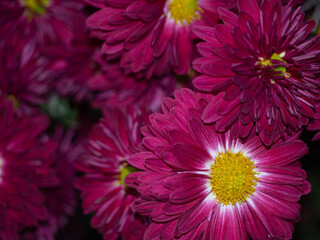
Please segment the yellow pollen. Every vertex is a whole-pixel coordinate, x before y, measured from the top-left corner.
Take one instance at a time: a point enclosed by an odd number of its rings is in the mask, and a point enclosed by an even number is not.
[[[136,172],[137,170],[136,168],[126,163],[124,163],[122,167],[120,169],[120,178],[119,183],[124,186],[127,187],[124,182],[125,181],[125,177],[129,174],[133,172]]]
[[[289,78],[291,76],[290,73],[288,73],[286,68],[283,66],[278,66],[280,67],[276,67],[271,71],[277,72],[281,72],[273,75],[275,76],[279,76],[283,75],[285,78]],[[273,65],[269,59],[265,59],[261,57],[260,57],[258,62],[255,64],[262,66],[262,67],[271,66]],[[274,52],[270,59],[273,60],[278,60],[283,62],[286,63],[286,61],[282,59],[285,55],[285,52],[283,52],[279,54],[275,53]],[[271,84],[274,84],[275,82],[274,80],[270,80]]]
[[[169,3],[169,7],[170,17],[174,19],[176,24],[179,23],[183,26],[184,23],[191,24],[193,20],[198,20],[201,18],[201,14],[203,11],[198,5],[198,0],[173,0]]]
[[[8,95],[7,99],[12,102],[15,110],[17,110],[19,106],[19,102],[18,101],[14,95],[10,94],[11,95]]]
[[[260,178],[257,178],[258,172],[254,171],[255,167],[254,162],[247,156],[242,153],[234,153],[231,151],[224,153],[219,153],[215,159],[215,163],[211,167],[211,181],[212,191],[216,198],[218,203],[225,205],[234,205],[237,203],[241,204],[241,203],[245,202],[247,198],[255,192],[255,187]]]
[[[262,66],[263,67],[269,66],[273,64],[270,62],[270,60],[265,59],[261,57],[258,59],[260,60],[257,64]]]
[[[44,15],[46,12],[46,8],[50,6],[50,0],[22,0],[23,3],[21,4],[26,7],[27,13],[28,18],[31,19],[36,15]]]

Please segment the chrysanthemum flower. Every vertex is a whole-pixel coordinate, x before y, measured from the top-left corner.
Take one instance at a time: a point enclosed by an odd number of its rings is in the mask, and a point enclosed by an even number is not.
[[[157,78],[153,78],[148,81],[144,81],[132,75],[125,75],[120,67],[118,62],[109,63],[105,61],[101,54],[95,55],[95,60],[97,68],[97,74],[93,75],[88,81],[89,88],[95,93],[92,102],[92,106],[96,108],[102,108],[105,106],[122,108],[130,105],[138,108],[140,107],[154,113],[159,110],[161,105],[161,101],[163,97],[171,96],[176,87],[176,79],[172,74]]]
[[[0,3],[0,34],[3,41],[12,43],[14,47],[21,48],[25,43],[30,41],[38,43],[43,46],[55,42],[63,42],[68,45],[72,39],[72,34],[71,30],[73,23],[72,14],[78,11],[83,7],[83,3],[79,0],[1,0]]]
[[[40,221],[46,219],[47,215],[47,210],[44,203],[44,197],[41,188],[54,187],[59,183],[52,167],[53,159],[52,155],[56,148],[55,142],[50,141],[43,143],[39,138],[48,125],[48,120],[40,115],[29,119],[27,116],[16,117],[12,102],[8,102],[1,97],[0,102],[0,201],[0,238],[6,240],[14,240],[19,239],[19,232],[29,228],[37,228]]]
[[[216,128],[220,133],[230,129],[232,137],[240,137],[245,138],[252,132],[259,134],[260,138],[264,144],[269,145],[274,141],[276,135],[284,136],[300,130],[314,114],[315,98],[319,92],[319,79],[317,75],[320,71],[320,50],[319,37],[305,39],[314,26],[313,21],[304,21],[304,15],[299,9],[293,10],[293,3],[283,6],[280,1],[273,0],[269,1],[263,1],[259,4],[254,0],[247,1],[238,0],[239,14],[237,15],[225,9],[220,9],[220,13],[223,23],[218,25],[214,28],[206,27],[197,27],[196,33],[206,42],[198,44],[198,48],[203,57],[194,60],[194,68],[202,74],[193,81],[194,86],[199,90],[217,95],[209,104],[203,112],[203,119],[205,123],[216,123]]]
[[[124,184],[124,179],[127,174],[136,170],[127,161],[128,157],[132,152],[131,148],[137,146],[141,140],[139,129],[142,123],[142,117],[132,108],[127,110],[109,109],[105,109],[103,113],[104,117],[94,126],[89,138],[89,142],[86,147],[88,154],[82,158],[77,165],[78,170],[85,172],[83,176],[77,179],[76,183],[76,187],[81,190],[83,201],[82,205],[85,213],[94,213],[91,223],[93,227],[98,229],[103,236],[105,240],[117,240],[121,234],[123,239],[132,239],[141,240],[146,227],[146,223],[142,217],[132,212],[129,205],[137,198],[137,192]]]
[[[102,52],[112,56],[121,56],[121,65],[126,71],[126,73],[132,73],[146,72],[147,79],[153,75],[160,76],[167,73],[172,69],[178,74],[187,74],[190,69],[191,61],[195,54],[195,49],[193,45],[194,36],[193,31],[193,25],[202,25],[215,24],[219,18],[217,11],[218,7],[225,7],[234,6],[235,1],[215,0],[210,1],[204,0],[157,0],[153,1],[143,0],[126,1],[122,0],[108,0],[103,3],[99,0],[90,0],[89,3],[101,9],[88,18],[87,25],[92,28],[92,36],[106,41],[102,47]]]
[[[45,198],[45,205],[49,214],[45,221],[40,222],[38,229],[35,231],[33,239],[54,240],[55,238],[55,234],[60,230],[64,228],[69,221],[69,219],[74,213],[76,205],[76,193],[74,187],[75,174],[74,163],[84,151],[82,144],[84,140],[84,135],[76,138],[75,134],[75,130],[71,129],[65,130],[60,126],[58,126],[55,131],[53,139],[60,144],[53,155],[55,159],[54,168],[59,179],[59,185],[54,188],[48,189],[42,191]]]
[[[143,239],[240,239],[291,239],[294,227],[293,223],[298,221],[300,206],[297,202],[301,195],[308,193],[310,189],[309,183],[305,179],[307,174],[301,168],[298,159],[307,153],[307,147],[302,141],[293,139],[283,142],[279,141],[267,149],[256,136],[245,142],[231,137],[229,131],[222,133],[217,133],[213,125],[205,125],[201,119],[201,114],[208,100],[189,90],[182,90],[175,93],[175,100],[167,98],[163,101],[162,112],[150,115],[150,124],[142,128],[144,149],[132,155],[129,159],[129,163],[141,170],[130,174],[125,178],[125,183],[136,188],[141,195],[134,203],[133,208],[136,212],[152,217],[152,222],[145,234]]]
[[[55,160],[53,167],[59,180],[59,184],[53,188],[42,189],[45,201],[45,206],[48,213],[46,219],[39,222],[37,227],[25,229],[20,236],[20,240],[33,240],[37,239],[46,240],[52,240],[56,239],[58,231],[63,232],[70,222],[69,220],[74,217],[75,209],[77,206],[77,195],[74,186],[75,175],[76,171],[74,167],[75,162],[84,152],[83,144],[87,139],[88,130],[86,125],[80,129],[66,129],[60,125],[56,125],[53,136],[46,135],[42,137],[42,141],[45,142],[52,140],[59,143],[56,151],[52,154]]]
[[[34,112],[37,107],[45,102],[52,87],[51,85],[56,76],[56,71],[61,68],[59,61],[53,61],[42,54],[38,47],[34,44],[27,44],[22,48],[21,52],[14,48],[12,44],[8,45],[0,45],[1,47],[0,54],[1,52],[0,67],[0,96],[5,95],[14,102],[16,109],[26,112]]]

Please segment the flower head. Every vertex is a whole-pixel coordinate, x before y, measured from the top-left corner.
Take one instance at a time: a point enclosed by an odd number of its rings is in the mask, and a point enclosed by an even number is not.
[[[15,47],[20,49],[28,42],[36,42],[42,46],[45,46],[51,43],[58,42],[64,42],[66,45],[70,43],[72,39],[72,34],[71,29],[73,25],[73,20],[72,15],[81,9],[84,5],[78,0],[2,0],[0,3],[0,13],[1,17],[0,22],[1,27],[0,32],[3,41],[7,43],[12,43]]]
[[[58,230],[63,229],[69,221],[69,218],[74,214],[77,204],[76,193],[73,185],[75,178],[74,162],[84,151],[82,145],[84,138],[83,136],[76,138],[74,129],[70,129],[66,131],[60,126],[57,126],[53,137],[46,136],[44,141],[52,141],[51,138],[55,141],[59,143],[58,147],[53,155],[54,157],[54,168],[60,184],[53,188],[49,188],[42,191],[43,193],[48,214],[46,219],[43,220],[39,223],[37,228],[30,229],[24,232],[24,237],[28,236],[30,240],[35,239],[54,240]]]
[[[34,44],[25,44],[21,51],[14,48],[12,44],[6,45],[0,49],[1,54],[0,65],[0,96],[7,96],[7,98],[13,101],[16,109],[28,113],[38,111],[35,109],[46,101],[49,92],[52,88],[52,83],[56,76],[56,70],[61,68],[59,61],[53,61],[46,56],[42,54],[41,50]]]
[[[77,180],[76,187],[81,190],[83,201],[82,205],[85,213],[95,213],[91,221],[91,225],[99,230],[106,240],[114,239],[118,239],[120,235],[125,239],[141,239],[146,227],[146,221],[140,216],[132,212],[129,205],[137,198],[137,192],[124,184],[124,179],[126,175],[136,170],[127,161],[128,157],[132,152],[132,148],[137,146],[141,140],[139,129],[142,123],[142,119],[140,114],[132,108],[127,108],[126,110],[112,109],[105,109],[103,115],[105,116],[94,126],[89,138],[89,142],[86,147],[87,153],[77,164],[77,168],[85,174]]]
[[[280,1],[262,1],[258,4],[256,0],[245,1],[239,0],[238,8],[239,14],[237,15],[225,9],[220,9],[220,15],[224,24],[218,24],[215,28],[205,27],[198,27],[196,33],[206,41],[197,45],[202,57],[194,61],[194,68],[202,74],[193,81],[194,86],[199,90],[216,95],[203,112],[203,120],[207,123],[216,123],[216,129],[221,132],[231,129],[232,136],[245,138],[252,133],[258,134],[264,144],[269,145],[277,139],[277,135],[284,137],[300,130],[314,114],[315,98],[319,92],[320,50],[319,37],[305,39],[314,26],[313,21],[304,21],[304,15],[299,9],[293,10],[293,2],[287,5],[282,5]]]
[[[205,125],[201,119],[202,112],[207,103],[206,97],[187,89],[175,92],[175,99],[164,99],[162,108],[163,112],[150,115],[150,124],[142,128],[143,138],[143,148],[129,158],[129,163],[141,170],[128,175],[125,182],[130,186],[136,188],[141,195],[134,203],[133,209],[143,215],[150,216],[153,221],[144,235],[144,239],[263,239],[290,239],[294,228],[293,223],[298,221],[300,206],[297,202],[301,195],[308,193],[310,189],[309,183],[305,179],[307,174],[301,169],[297,160],[307,153],[307,147],[302,141],[291,139],[285,142],[279,141],[269,148],[265,147],[257,137],[251,138],[245,142],[231,137],[230,132],[217,133],[213,125]]]
[[[19,116],[15,115],[12,102],[7,101],[1,96],[0,103],[0,176],[0,235],[1,239],[17,240],[19,232],[29,228],[37,228],[42,220],[46,219],[48,215],[47,209],[45,205],[45,199],[42,190],[58,186],[58,180],[56,176],[52,165],[54,160],[52,156],[57,146],[55,142],[51,141],[44,142],[39,138],[48,125],[47,119],[39,115],[32,118],[25,116]]]
[[[101,1],[95,0],[91,0],[90,3],[102,9],[90,16],[87,22],[88,26],[92,28],[91,35],[105,41],[101,51],[111,56],[121,56],[121,67],[125,69],[127,73],[144,73],[148,79],[153,75],[160,76],[168,74],[172,68],[177,74],[187,74],[190,69],[191,61],[196,53],[195,49],[193,46],[194,35],[192,30],[194,25],[202,24],[200,25],[215,24],[219,18],[217,11],[218,7],[234,5],[233,1],[228,1],[216,0],[212,1],[200,0],[163,0],[149,1],[145,0],[123,1],[108,0],[104,6]]]

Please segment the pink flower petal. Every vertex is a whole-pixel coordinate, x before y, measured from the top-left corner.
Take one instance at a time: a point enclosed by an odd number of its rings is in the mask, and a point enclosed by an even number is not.
[[[201,148],[197,146],[192,144],[182,143],[178,143],[174,145],[172,153],[174,154],[175,158],[168,158],[164,161],[169,164],[174,166],[181,167],[181,169],[188,170],[207,170],[208,167],[207,167],[206,163],[212,161],[212,157],[205,151]]]
[[[178,188],[171,193],[170,196],[170,201],[173,203],[181,204],[185,203],[198,199],[202,198],[210,193],[210,191],[206,185],[205,185],[203,180],[198,180],[194,182],[189,184],[188,183],[188,187],[186,190],[185,186]]]
[[[202,148],[207,150],[208,152],[211,151],[217,152],[218,150],[218,144],[216,143],[219,143],[220,137],[215,131],[214,126],[210,125],[204,125],[200,119],[192,118],[188,121],[188,126],[190,134],[195,142],[199,142],[199,144]],[[209,154],[209,160],[211,159]]]
[[[216,203],[208,198],[206,199],[200,200],[195,206],[189,209],[185,212],[182,215],[179,219],[178,223],[177,224],[177,229],[180,233],[184,234],[190,231],[194,228],[198,226],[203,220],[205,220],[214,207],[216,207]]]
[[[295,141],[286,142],[282,144],[276,146],[265,152],[258,155],[252,157],[256,160],[256,166],[263,166],[261,167],[273,166],[286,165],[300,158],[306,154],[308,150],[307,146],[303,142],[299,140],[295,140]]]
[[[258,218],[253,210],[246,205],[248,204],[244,204],[239,208],[240,212],[240,213],[243,217],[243,222],[245,229],[251,237],[253,239],[260,240],[264,240],[268,238],[268,232],[267,232],[265,227],[264,226],[261,222],[259,218]]]

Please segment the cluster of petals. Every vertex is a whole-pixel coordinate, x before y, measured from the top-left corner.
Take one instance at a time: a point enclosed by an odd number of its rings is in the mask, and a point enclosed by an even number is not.
[[[0,0],[0,240],[54,240],[59,231],[66,227],[77,208],[77,188],[81,195],[83,212],[91,217],[91,226],[102,234],[105,240],[197,239],[203,240],[237,239],[242,240],[291,239],[295,224],[300,218],[300,197],[310,192],[310,185],[298,160],[307,153],[307,145],[297,139],[304,125],[310,130],[320,130],[320,36],[309,38],[314,22],[305,20],[304,15],[296,5],[304,0]],[[228,189],[216,185],[223,177],[214,171],[220,157],[226,155],[225,169],[235,168],[241,174],[246,171],[237,166],[239,162],[233,154],[248,162],[248,174],[241,179],[234,175],[226,181]],[[194,76],[193,85],[197,92],[188,89],[176,90],[189,84]],[[233,197],[228,191],[235,188],[246,190]],[[93,118],[101,112],[102,118],[93,125]],[[313,139],[320,139],[320,131]],[[226,191],[230,195],[220,198]]]
[[[32,41],[42,46],[61,41],[68,45],[72,40],[72,35],[73,15],[78,11],[82,9],[84,5],[81,0],[2,0],[0,3],[0,34],[6,43],[12,43],[15,47],[19,48],[23,47],[26,42]]]
[[[21,111],[30,113],[31,112],[35,112],[37,107],[45,102],[48,97],[48,93],[52,90],[52,82],[55,80],[57,71],[62,67],[59,61],[53,61],[42,54],[42,52],[36,44],[30,43],[24,45],[22,49],[20,50],[9,44],[3,46],[0,51],[1,55],[0,64],[0,95],[6,95],[8,99],[12,100],[15,104],[15,107]]]
[[[98,69],[96,74],[90,78],[87,82],[90,90],[94,92],[91,103],[94,108],[102,108],[106,106],[122,108],[128,106],[133,106],[144,109],[151,112],[155,112],[159,110],[161,105],[161,101],[163,97],[171,96],[176,87],[176,78],[171,74],[164,76],[158,78],[154,77],[148,81],[138,78],[134,75],[126,75],[119,65],[119,62],[111,62],[107,61],[102,54],[98,53],[94,55],[94,61]]]
[[[73,166],[74,162],[84,150],[82,146],[83,136],[75,138],[75,131],[71,129],[66,132],[62,126],[58,126],[55,131],[53,136],[46,135],[42,136],[42,142],[54,141],[59,144],[55,151],[52,155],[54,159],[53,169],[55,170],[58,179],[58,183],[55,187],[43,189],[44,205],[47,211],[47,217],[39,221],[36,227],[30,227],[23,230],[19,235],[21,240],[33,240],[37,239],[46,240],[54,240],[56,235],[59,230],[63,230],[69,222],[71,216],[75,213],[75,209],[77,205],[77,197],[73,182],[75,179],[75,170]]]
[[[310,122],[307,127],[308,130],[314,131],[318,131],[315,135],[312,140],[319,140],[320,138],[320,103],[319,98],[316,102],[316,108],[315,113],[313,118]]]
[[[238,0],[238,15],[225,9],[219,9],[220,16],[223,22],[214,28],[202,26],[195,28],[195,33],[205,41],[198,44],[198,49],[202,56],[193,62],[194,68],[202,74],[193,81],[194,88],[215,95],[204,111],[202,117],[205,123],[215,123],[216,130],[223,133],[230,128],[232,137],[246,138],[252,133],[259,135],[262,142],[266,145],[271,145],[280,135],[283,139],[301,130],[302,126],[307,124],[309,119],[313,117],[315,109],[315,100],[319,93],[320,51],[319,36],[307,39],[308,35],[314,26],[314,22],[305,20],[300,8],[294,9],[293,0],[286,5],[282,5],[280,1]]]
[[[126,187],[123,181],[124,175],[130,167],[127,160],[133,150],[141,141],[141,136],[139,129],[143,122],[142,115],[133,108],[129,107],[122,110],[118,109],[104,109],[103,114],[104,117],[100,119],[99,123],[95,124],[90,134],[88,143],[86,145],[87,154],[82,156],[76,164],[77,169],[85,174],[76,180],[76,186],[81,192],[83,201],[82,204],[85,214],[94,213],[91,222],[92,227],[97,228],[103,236],[105,240],[117,240],[120,236],[124,239],[141,239],[146,228],[146,220],[131,210],[130,205],[137,197],[137,192],[133,189]]]
[[[47,218],[39,223],[38,227],[24,232],[24,237],[31,240],[35,239],[54,240],[57,232],[65,227],[69,222],[71,216],[75,213],[75,209],[77,205],[77,195],[74,186],[75,174],[74,163],[84,151],[82,145],[85,136],[77,136],[74,129],[65,130],[62,126],[57,126],[54,133],[54,136],[48,136],[44,137],[43,141],[51,141],[51,139],[59,144],[56,150],[52,155],[54,158],[54,169],[59,180],[59,185],[53,188],[44,189],[43,193],[48,214]]]
[[[15,90],[7,89],[8,92],[13,91],[32,91],[32,94],[18,93],[18,95],[27,95],[27,102],[33,101],[41,105],[45,99],[43,96],[48,96],[48,92],[54,90],[64,97],[71,97],[78,102],[89,99],[91,95],[90,89],[87,84],[88,79],[94,75],[96,70],[91,60],[92,56],[98,48],[98,41],[92,41],[88,39],[88,30],[85,24],[85,20],[87,15],[83,9],[85,3],[81,0],[5,0],[0,2],[0,33],[2,36],[0,43],[2,57],[1,68],[5,85],[9,82],[14,82]],[[48,64],[55,76],[47,76],[48,69],[44,69]],[[5,91],[3,85],[1,91]],[[24,79],[20,79],[22,75]]]
[[[15,114],[13,103],[1,97],[0,102],[0,186],[0,238],[6,240],[15,240],[20,239],[18,234],[31,228],[37,228],[42,220],[46,220],[48,216],[48,212],[45,206],[45,198],[41,189],[49,189],[58,185],[59,181],[56,175],[53,167],[54,159],[53,154],[56,149],[57,145],[54,141],[49,140],[44,142],[40,137],[43,132],[48,126],[47,118],[40,116],[35,116],[32,119],[26,116],[19,116]]]
[[[102,48],[102,52],[107,54],[111,57],[121,57],[121,67],[125,69],[126,73],[142,73],[149,79],[152,75],[159,76],[169,73],[173,69],[176,74],[187,74],[190,69],[191,61],[194,57],[196,53],[193,40],[196,38],[193,33],[193,27],[197,25],[207,25],[217,23],[219,17],[217,13],[219,7],[231,7],[235,5],[235,1],[229,1],[215,0],[211,1],[203,0],[191,0],[187,2],[163,0],[136,0],[132,1],[116,0],[108,0],[104,1],[96,0],[90,0],[87,2],[101,9],[88,18],[87,23],[91,30],[91,36],[105,40]],[[175,3],[174,10],[182,12],[181,8],[186,8],[190,13],[185,20],[182,15],[178,15],[180,19],[175,19],[169,6],[171,3]]]
[[[72,30],[72,40],[69,45],[61,41],[58,43],[44,47],[44,54],[52,59],[51,60],[59,63],[60,68],[56,73],[56,78],[53,84],[53,88],[58,92],[60,96],[74,99],[76,103],[83,102],[87,100],[91,100],[93,94],[88,84],[91,81],[96,78],[100,78],[103,74],[100,70],[100,60],[102,55],[99,51],[100,46],[100,42],[95,40],[89,39],[87,27],[85,25],[85,20],[87,15],[80,11],[78,14],[74,14],[74,20]]]
[[[143,147],[129,158],[129,163],[141,170],[128,175],[125,180],[126,184],[136,189],[141,195],[133,204],[134,211],[151,218],[152,222],[145,233],[144,239],[273,239],[291,239],[294,227],[293,223],[299,220],[300,206],[297,202],[302,194],[310,192],[310,185],[306,180],[306,173],[301,168],[298,159],[306,154],[307,148],[303,142],[293,138],[286,141],[279,141],[269,148],[265,147],[256,135],[245,142],[231,137],[230,131],[223,133],[216,132],[214,125],[204,125],[201,119],[202,112],[205,108],[209,99],[205,96],[187,89],[175,91],[175,99],[165,98],[162,105],[162,113],[155,113],[150,116],[150,124],[142,128],[143,138]],[[212,176],[211,167],[215,164],[217,153],[229,151],[242,153],[249,157],[254,163],[259,179],[252,194],[249,194],[244,202],[232,204],[221,203],[213,191],[210,181]]]

